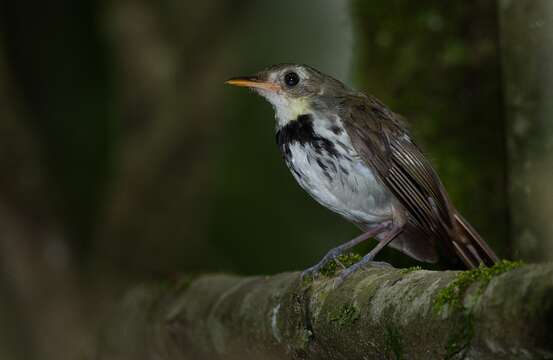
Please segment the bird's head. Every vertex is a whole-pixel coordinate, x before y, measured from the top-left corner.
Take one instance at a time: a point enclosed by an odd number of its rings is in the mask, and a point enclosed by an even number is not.
[[[349,90],[339,81],[307,65],[287,64],[280,64],[271,66],[251,76],[235,77],[226,81],[227,84],[238,86],[247,87],[255,91],[269,101],[275,109],[277,119],[281,124],[295,119],[300,115],[330,106],[333,99]]]

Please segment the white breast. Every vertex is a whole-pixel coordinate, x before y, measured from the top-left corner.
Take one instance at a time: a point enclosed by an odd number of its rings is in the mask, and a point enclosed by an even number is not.
[[[302,144],[298,142],[290,145],[291,156],[286,162],[301,187],[307,191],[318,202],[353,222],[367,224],[379,223],[386,220],[390,220],[392,216],[391,195],[387,189],[379,183],[372,172],[354,151],[348,136],[344,131],[338,136],[324,126],[315,126],[316,133],[329,139],[336,143],[337,157],[329,156],[325,152],[317,151],[310,143]]]

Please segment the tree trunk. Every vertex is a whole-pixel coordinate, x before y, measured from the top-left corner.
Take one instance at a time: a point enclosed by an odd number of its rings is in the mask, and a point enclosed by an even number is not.
[[[552,259],[553,255],[553,242],[544,240],[553,238],[553,223],[550,218],[553,211],[553,135],[553,49],[553,2],[546,0],[501,0],[499,4],[502,52],[504,75],[504,88],[508,122],[507,135],[508,142],[510,207],[512,222],[512,236],[515,256],[530,260]]]

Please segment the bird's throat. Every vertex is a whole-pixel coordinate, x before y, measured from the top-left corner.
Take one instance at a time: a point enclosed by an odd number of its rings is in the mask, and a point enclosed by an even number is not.
[[[309,102],[306,98],[288,98],[278,95],[273,96],[275,97],[267,97],[267,98],[273,106],[274,108],[278,125],[280,127],[284,126],[290,122],[296,121],[300,116],[311,113],[312,111],[310,107]]]

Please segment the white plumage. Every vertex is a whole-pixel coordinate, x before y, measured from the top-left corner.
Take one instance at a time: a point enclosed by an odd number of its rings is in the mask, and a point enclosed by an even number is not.
[[[326,119],[314,117],[313,128],[315,136],[323,137],[335,144],[335,150],[339,156],[334,156],[320,148],[316,148],[310,143],[293,142],[289,144],[290,156],[285,156],[286,163],[300,186],[321,204],[355,223],[369,227],[392,219],[391,194],[375,177],[372,172],[358,156],[352,146],[348,135],[343,131],[338,134],[334,133],[331,129],[339,119]]]

